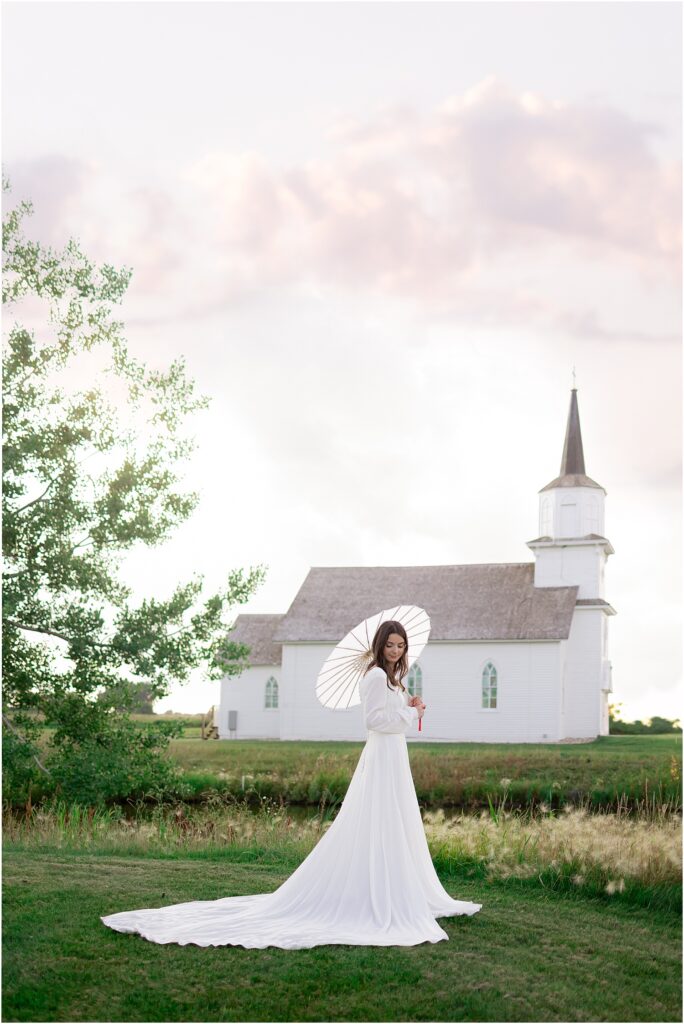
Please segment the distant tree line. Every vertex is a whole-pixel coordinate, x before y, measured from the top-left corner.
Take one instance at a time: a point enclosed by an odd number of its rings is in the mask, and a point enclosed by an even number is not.
[[[659,716],[654,716],[645,722],[641,720],[626,722],[621,719],[621,712],[622,702],[609,705],[609,734],[649,734],[682,733],[682,727],[679,719],[669,719]]]

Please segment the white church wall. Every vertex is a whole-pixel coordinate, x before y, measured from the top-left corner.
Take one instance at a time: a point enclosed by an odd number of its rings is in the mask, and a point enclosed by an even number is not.
[[[419,661],[423,676],[423,697],[427,708],[421,732],[413,725],[407,734],[407,740],[418,742],[552,742],[561,736],[560,645],[558,641],[535,642],[499,643],[431,643],[423,652]],[[366,733],[362,720],[360,706],[344,711],[323,708],[315,696],[314,686],[319,671],[334,645],[304,644],[283,644],[283,696],[281,714],[281,739],[350,740],[365,741]],[[496,709],[482,709],[482,671],[489,659],[497,669],[498,688]]]
[[[540,536],[551,536],[557,539],[564,538],[578,538],[592,533],[604,536],[605,494],[601,489],[590,487],[557,487],[540,494],[539,509],[539,528]]]
[[[281,714],[281,739],[336,740],[350,740],[365,741],[366,735],[363,725],[360,705],[344,710],[333,710],[322,706],[315,695],[315,684],[319,671],[336,644],[305,643],[301,644],[283,644],[282,657],[283,695]]]
[[[607,709],[607,695],[601,688],[604,682],[602,648],[604,625],[604,612],[597,608],[586,608],[578,607],[575,612],[567,645],[567,658],[565,670],[564,697],[564,735],[569,738],[594,738],[598,735],[607,733],[607,722],[604,705]]]
[[[568,545],[566,546],[540,547],[535,550],[536,557],[534,581],[535,587],[549,587],[579,585],[578,599],[583,599],[603,596],[605,555],[594,545]]]
[[[256,738],[280,738],[280,708],[265,708],[266,683],[270,677],[274,677],[278,684],[278,701],[281,706],[283,697],[282,674],[279,666],[252,666],[243,672],[240,676],[224,678],[221,682],[219,715],[218,716],[219,738],[251,739]],[[235,733],[229,733],[229,710],[237,710],[237,729]]]
[[[419,659],[423,675],[423,699],[426,704],[426,714],[420,739],[424,741],[519,742],[552,742],[560,737],[560,645],[558,641],[521,642],[432,642]],[[495,665],[497,677],[497,708],[482,708],[482,672],[488,661]]]

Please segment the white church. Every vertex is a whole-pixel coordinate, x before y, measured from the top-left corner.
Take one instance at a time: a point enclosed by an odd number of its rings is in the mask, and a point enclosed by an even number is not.
[[[418,605],[426,610],[431,620],[430,640],[404,682],[411,693],[419,693],[427,705],[421,732],[414,724],[406,735],[410,742],[556,742],[568,739],[593,739],[609,732],[608,703],[612,687],[608,643],[608,617],[616,613],[604,596],[606,559],[615,551],[604,534],[604,488],[586,475],[576,392],[572,389],[560,474],[539,491],[539,536],[527,542],[535,561],[512,563],[371,567],[312,567],[286,614],[240,614],[229,638],[250,645],[249,666],[239,677],[224,677],[215,719],[220,739],[366,740],[360,705],[342,711],[322,708],[315,695],[316,676],[335,645],[359,622],[383,609],[401,605]]]

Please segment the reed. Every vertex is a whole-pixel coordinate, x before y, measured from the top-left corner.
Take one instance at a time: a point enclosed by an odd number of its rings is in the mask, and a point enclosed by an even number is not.
[[[543,805],[537,814],[502,810],[495,816],[483,811],[478,816],[459,815],[446,821],[443,811],[427,812],[423,820],[429,844],[436,860],[446,864],[476,863],[486,866],[488,875],[499,878],[529,878],[547,869],[557,869],[580,888],[589,879],[601,878],[605,892],[623,891],[627,882],[634,881],[646,886],[679,884],[682,876],[681,816],[648,806],[643,817],[635,817],[633,813],[589,812],[586,807],[574,808],[566,805],[559,814]]]
[[[507,809],[502,802],[476,815],[461,814],[448,818],[442,810],[423,812],[423,822],[430,851],[438,870],[454,873],[474,872],[483,878],[561,882],[570,888],[615,895],[635,885],[647,888],[682,885],[681,815],[668,806],[642,801],[638,816],[626,802],[615,812],[591,813],[588,806],[564,807],[561,813],[544,804],[534,810]],[[146,807],[141,801],[126,814],[121,807],[86,808],[57,801],[47,806],[28,806],[21,811],[4,810],[4,842],[7,847],[62,849],[106,854],[165,856],[223,854],[238,859],[272,859],[285,856],[295,862],[307,855],[331,823],[333,812],[324,802],[310,815],[300,820],[272,800],[263,799],[257,812],[243,803],[215,799],[209,804]]]

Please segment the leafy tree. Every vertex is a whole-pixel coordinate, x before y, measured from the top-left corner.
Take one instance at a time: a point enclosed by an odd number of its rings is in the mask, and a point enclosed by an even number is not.
[[[639,720],[628,722],[622,720],[622,702],[609,705],[609,734],[657,734],[682,732],[682,728],[679,719],[669,720],[659,716],[654,716],[646,722]]]
[[[149,714],[153,713],[154,697],[151,686],[146,683],[129,684],[131,698],[129,702],[124,698],[117,699],[115,711],[123,711],[127,710],[133,713],[142,713]],[[98,692],[97,698],[98,702],[108,702],[109,706],[113,704],[114,697],[109,689]]]
[[[678,719],[670,720],[660,716],[653,716],[649,722],[649,731],[653,733],[660,733],[681,732],[681,725]]]
[[[24,238],[21,222],[34,206],[23,200],[3,217],[3,300],[6,324],[25,298],[41,327],[35,331],[14,319],[3,341],[4,416],[3,421],[3,763],[6,797],[13,801],[54,792],[66,798],[89,802],[147,793],[158,797],[182,790],[179,772],[165,754],[169,739],[183,727],[170,721],[140,728],[129,717],[142,683],[153,700],[202,667],[210,680],[242,671],[249,648],[230,640],[229,608],[247,600],[265,576],[265,566],[231,570],[221,591],[204,598],[201,575],[180,584],[167,599],[150,596],[136,604],[118,574],[122,553],[138,545],[160,545],[193,512],[199,496],[179,487],[179,468],[196,444],[181,432],[186,418],[209,403],[197,394],[180,358],[164,369],[149,369],[132,356],[112,307],[121,302],[132,272],[105,264],[98,269],[71,239],[60,253]],[[3,174],[3,194],[11,189]]]

